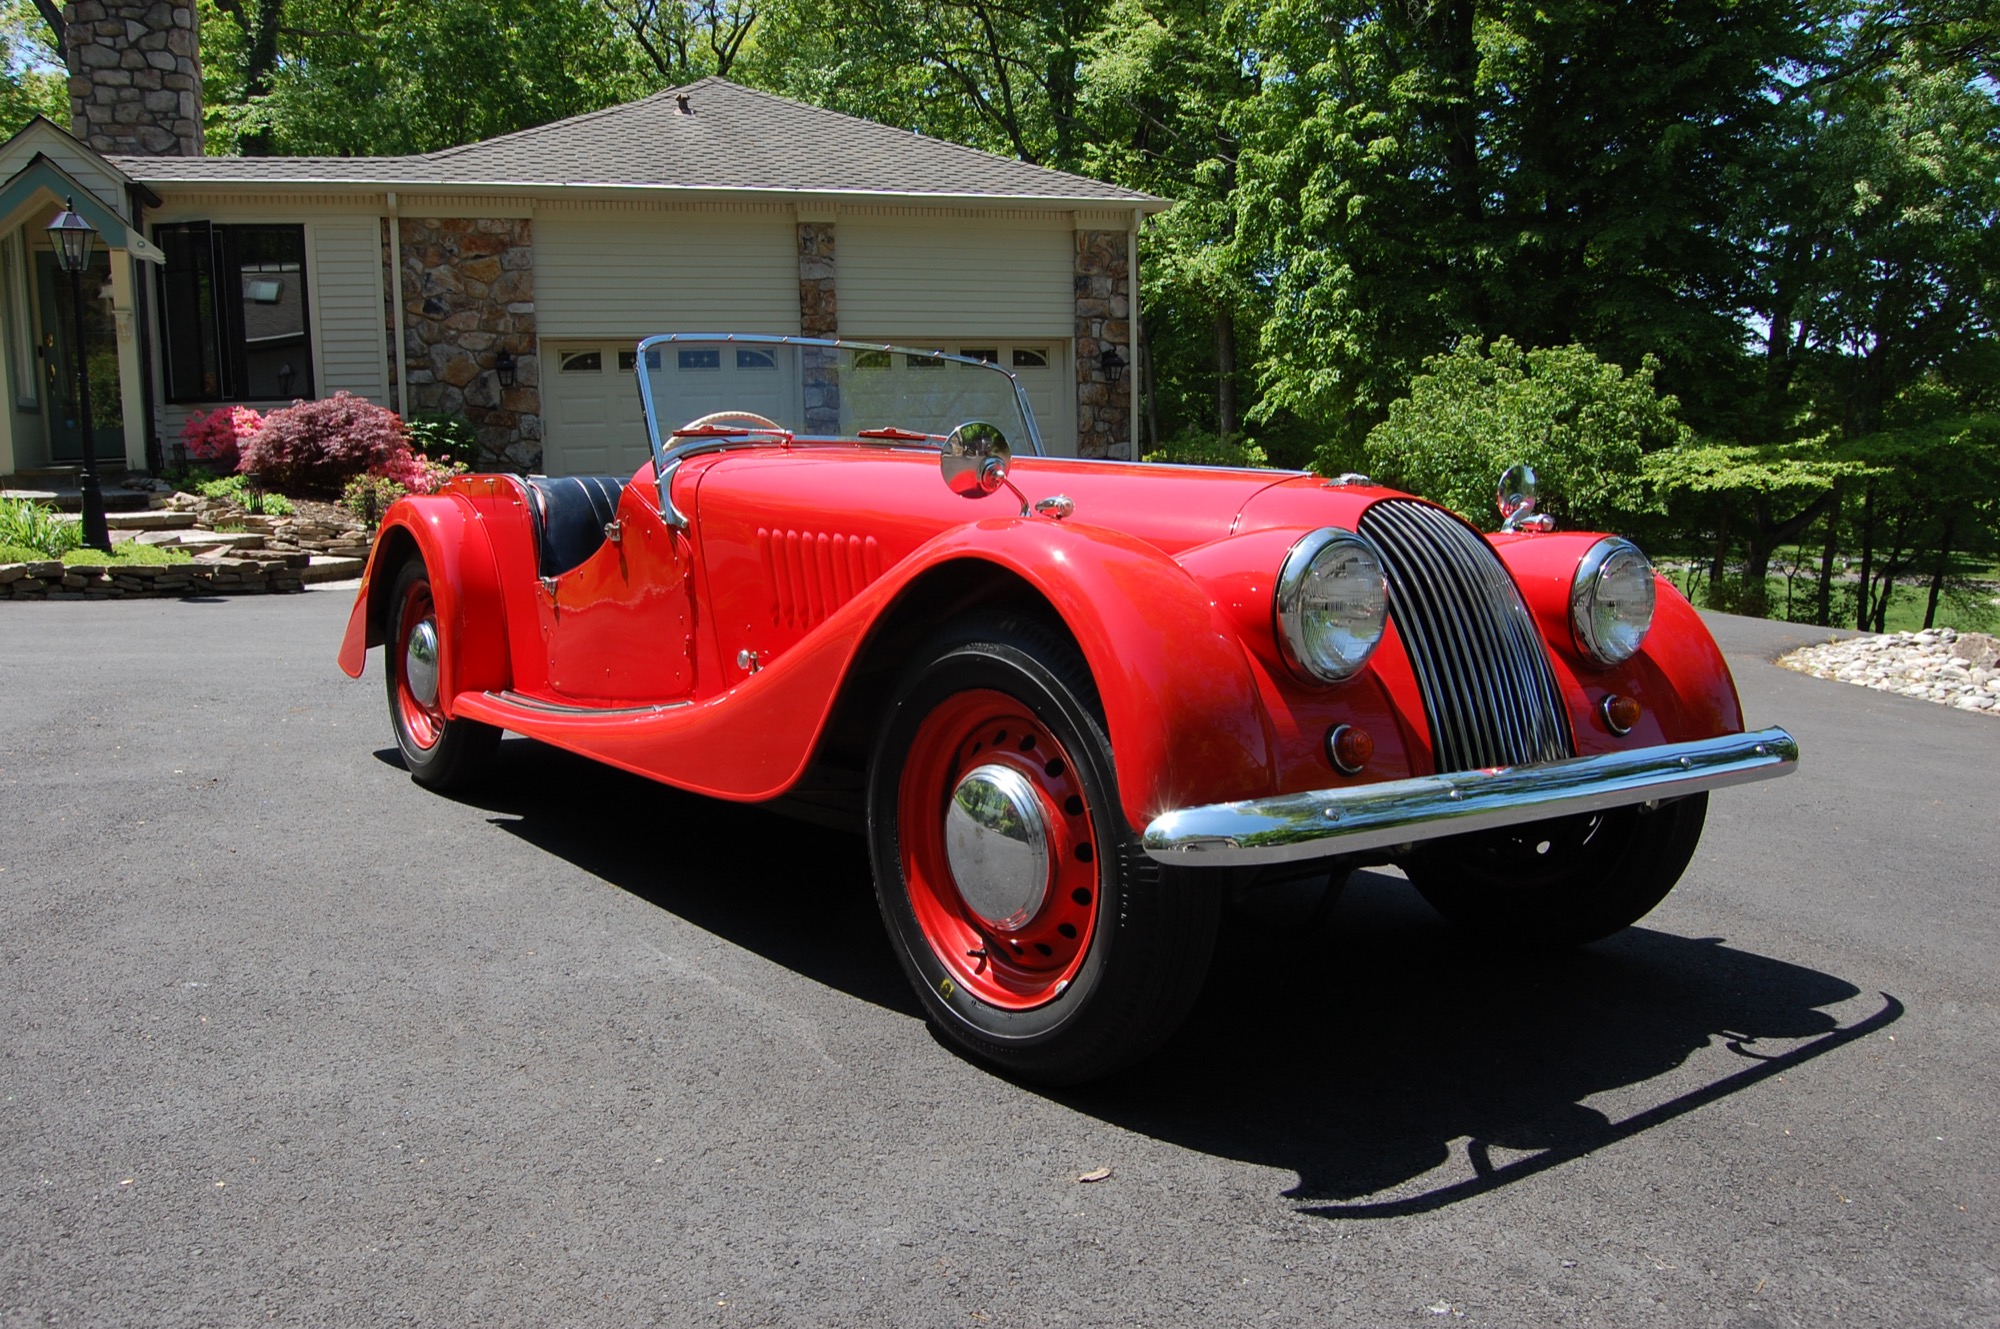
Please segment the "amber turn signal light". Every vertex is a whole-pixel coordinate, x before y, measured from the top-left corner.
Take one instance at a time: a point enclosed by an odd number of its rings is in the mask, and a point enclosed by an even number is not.
[[[1371,735],[1366,731],[1351,725],[1343,724],[1335,727],[1328,733],[1326,745],[1330,761],[1342,774],[1353,775],[1359,773],[1374,754],[1375,744]]]
[[[1642,713],[1640,705],[1636,700],[1617,694],[1606,695],[1601,704],[1601,712],[1608,728],[1614,733],[1622,736],[1630,733],[1637,724]]]

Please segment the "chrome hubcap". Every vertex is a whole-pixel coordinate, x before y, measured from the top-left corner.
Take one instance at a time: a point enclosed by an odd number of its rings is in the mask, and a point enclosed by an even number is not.
[[[405,682],[413,699],[425,709],[436,707],[438,692],[438,638],[434,619],[425,618],[414,627],[407,643],[404,670]]]
[[[1032,921],[1045,901],[1049,885],[1049,829],[1041,803],[1027,777],[1008,767],[988,763],[971,771],[957,784],[945,816],[945,844],[948,863],[961,898],[979,920],[998,932],[1016,931]]]

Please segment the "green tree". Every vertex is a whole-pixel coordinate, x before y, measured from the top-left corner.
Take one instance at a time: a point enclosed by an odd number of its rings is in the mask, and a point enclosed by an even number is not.
[[[1487,348],[1468,340],[1446,355],[1434,356],[1366,440],[1367,463],[1374,478],[1427,495],[1490,529],[1497,524],[1495,489],[1502,472],[1518,462],[1533,466],[1540,482],[1540,507],[1566,527],[1623,528],[1661,508],[1646,486],[1645,454],[1675,449],[1690,438],[1677,416],[1678,402],[1654,390],[1655,364],[1648,358],[1630,374],[1576,345],[1524,350],[1503,337]]]
[[[9,0],[0,6],[0,138],[14,134],[39,114],[67,129],[70,121],[67,83],[46,15],[20,0]]]
[[[1710,386],[1729,383],[1743,340],[1735,288],[1742,266],[1728,223],[1772,118],[1775,70],[1816,55],[1818,12],[1804,0],[1608,5],[1589,0],[1447,0],[1419,7],[1277,0],[1260,11],[1255,29],[1268,69],[1247,121],[1240,212],[1271,285],[1273,308],[1261,342],[1267,399],[1324,424],[1336,439],[1360,437],[1379,419],[1425,359],[1461,339],[1506,336],[1525,347],[1580,344],[1618,364],[1656,356],[1663,384],[1682,397],[1697,428],[1708,427]]]
[[[1083,112],[1091,132],[1081,168],[1093,176],[1174,199],[1174,207],[1150,222],[1142,238],[1143,319],[1140,358],[1148,376],[1148,437],[1156,442],[1204,429],[1225,446],[1242,430],[1240,346],[1255,337],[1261,314],[1261,295],[1238,247],[1235,205],[1239,147],[1232,121],[1258,83],[1238,24],[1220,0],[1114,0],[1102,28],[1089,39],[1083,71]]]
[[[614,104],[648,89],[634,42],[620,31],[609,9],[572,0],[368,0],[358,5],[329,0],[203,0],[214,8],[203,15],[211,151],[300,155],[375,155],[431,151],[529,127]]]

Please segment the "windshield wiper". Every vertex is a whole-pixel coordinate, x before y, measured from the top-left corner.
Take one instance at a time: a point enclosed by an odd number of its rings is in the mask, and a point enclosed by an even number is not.
[[[945,436],[907,430],[893,426],[887,427],[857,430],[857,437],[867,439],[878,439],[892,441],[923,442],[935,441],[942,442]]]

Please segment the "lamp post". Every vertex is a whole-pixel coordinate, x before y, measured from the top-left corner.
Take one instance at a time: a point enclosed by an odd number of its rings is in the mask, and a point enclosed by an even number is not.
[[[89,369],[86,355],[82,281],[96,233],[89,223],[74,211],[74,199],[69,198],[64,209],[47,228],[53,240],[57,265],[70,276],[74,327],[77,403],[84,462],[81,490],[81,517],[84,544],[107,553],[111,547],[97,467],[89,387]]]

